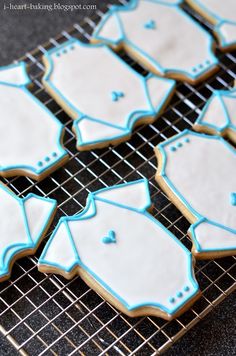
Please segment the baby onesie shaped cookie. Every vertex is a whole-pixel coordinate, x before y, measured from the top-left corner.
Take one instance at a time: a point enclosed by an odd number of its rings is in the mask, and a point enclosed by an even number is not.
[[[167,319],[171,319],[185,310],[199,295],[198,285],[193,274],[192,255],[178,239],[174,236],[151,215],[147,211],[151,205],[147,180],[142,179],[137,181],[106,188],[89,194],[86,207],[83,212],[75,216],[62,218],[47,244],[39,260],[39,270],[43,272],[53,272],[61,274],[68,279],[77,274],[81,276],[89,286],[98,292],[107,300],[129,316],[134,316],[152,314]]]
[[[85,44],[75,39],[71,39],[60,47],[52,49],[44,56],[43,60],[46,66],[46,72],[43,79],[43,84],[51,95],[75,121],[73,127],[77,137],[77,150],[87,150],[93,148],[100,148],[126,140],[130,137],[134,126],[138,124],[153,122],[170,98],[176,82],[151,75],[143,77],[130,67],[106,46],[102,45]]]
[[[1,218],[0,223],[0,282],[10,277],[12,267],[15,260],[27,255],[34,254],[37,248],[45,234],[54,216],[56,209],[56,201],[51,199],[41,197],[31,193],[24,198],[17,197],[12,191],[2,184],[0,184],[0,214]]]
[[[63,126],[51,112],[37,99],[31,94],[27,87],[31,82],[27,74],[25,63],[21,62],[20,63],[11,65],[4,67],[0,67],[0,113],[1,117],[0,124],[0,175],[7,177],[15,175],[20,175],[29,176],[37,180],[41,179],[53,171],[59,166],[63,164],[67,158],[67,154],[61,143],[63,132]]]
[[[212,134],[216,134],[231,139],[236,144],[236,88],[231,90],[223,90],[215,91],[204,107],[201,114],[194,124],[193,128],[197,131]]]
[[[213,39],[206,31],[185,12],[180,8],[181,0],[172,1],[164,0],[134,0],[126,6],[112,6],[108,12],[95,29],[92,39],[93,42],[102,42],[110,45],[115,49],[122,47],[128,52],[130,56],[154,73],[164,76],[184,80],[195,83],[209,75],[216,70],[218,61],[213,52]]]
[[[192,253],[198,258],[213,258],[236,254],[236,218],[235,220],[236,198],[235,180],[236,174],[236,150],[222,138],[218,136],[210,136],[185,130],[183,132],[161,143],[155,148],[158,161],[158,169],[156,177],[157,182],[192,225],[188,231],[193,242]]]
[[[232,49],[236,48],[236,4],[235,0],[186,0],[189,5],[202,16],[210,22],[213,26],[213,31],[217,38],[219,42],[221,49],[226,50]]]

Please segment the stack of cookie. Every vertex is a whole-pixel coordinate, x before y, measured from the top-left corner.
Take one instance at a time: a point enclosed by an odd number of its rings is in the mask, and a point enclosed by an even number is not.
[[[87,284],[120,310],[130,316],[153,315],[170,320],[185,311],[201,294],[194,274],[195,259],[210,259],[236,254],[236,222],[234,218],[236,202],[235,170],[236,150],[227,140],[236,143],[236,124],[234,114],[236,107],[236,92],[232,91],[215,91],[193,127],[194,131],[186,130],[160,144],[155,148],[158,164],[156,179],[160,186],[191,224],[189,232],[193,245],[191,252],[150,213],[152,205],[147,180],[143,179],[99,190],[89,194],[84,212],[72,217],[62,217],[45,247],[39,260],[40,272],[59,273],[68,279],[78,274]],[[44,54],[45,73],[42,82],[48,92],[73,120],[73,130],[76,136],[78,151],[84,151],[116,144],[129,139],[135,126],[154,122],[167,106],[175,90],[175,79],[183,80],[195,85],[218,70],[218,60],[214,52],[216,44],[212,36],[181,8],[182,0],[133,0],[126,6],[112,6],[96,28],[90,42],[85,44],[74,38]],[[0,69],[1,110],[0,173],[3,178],[21,174],[37,180],[43,179],[67,161],[68,155],[63,145],[64,127],[52,113],[29,92],[28,87],[31,83],[25,63],[21,62]],[[23,256],[34,253],[50,225],[56,210],[56,201],[31,194],[21,200],[1,183],[0,188],[0,209],[4,217],[0,223],[2,252],[0,266],[0,281],[9,278],[14,261]],[[212,24],[213,31],[222,50],[236,48],[236,4],[234,0],[227,0],[227,6],[220,0],[187,0],[190,6]],[[139,74],[119,57],[118,52],[121,48],[149,72],[146,76]]]

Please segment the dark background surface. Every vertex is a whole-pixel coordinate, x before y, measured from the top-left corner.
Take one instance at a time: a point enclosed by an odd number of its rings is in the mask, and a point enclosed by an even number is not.
[[[4,4],[9,6],[10,0],[0,1],[0,65],[6,65],[33,49],[39,44],[46,42],[49,38],[55,36],[83,18],[93,13],[93,10],[66,11],[35,11],[31,10],[27,11],[4,10]],[[235,314],[236,306],[235,293],[233,293],[202,321],[190,331],[165,354],[169,356],[174,355],[236,355],[236,319]],[[0,355],[15,355],[16,351],[6,339],[0,335]],[[97,8],[100,8],[109,1],[98,0],[84,1],[73,0],[61,1],[61,4],[96,4]],[[19,4],[30,3],[30,1],[20,1],[12,0],[11,4]],[[41,1],[41,4],[51,4],[51,1]],[[33,4],[38,3],[38,1],[31,0]]]

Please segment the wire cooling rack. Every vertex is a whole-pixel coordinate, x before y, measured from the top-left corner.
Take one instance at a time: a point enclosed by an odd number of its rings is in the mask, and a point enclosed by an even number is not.
[[[196,276],[203,294],[190,310],[172,322],[167,322],[155,317],[129,318],[116,310],[93,291],[78,277],[68,281],[57,275],[45,275],[37,271],[37,258],[42,250],[44,242],[35,256],[24,258],[15,263],[10,280],[0,285],[0,330],[21,354],[44,355],[78,355],[149,355],[162,353],[181,337],[236,288],[236,257],[230,257],[213,261],[198,261],[196,267]],[[40,58],[46,49],[56,46],[72,36],[78,37],[82,40],[88,40],[95,24],[100,20],[107,7],[98,9],[94,18],[85,18],[82,24],[76,24],[68,31],[63,31],[60,35],[21,58],[26,61],[33,84],[32,92],[38,98],[65,124],[65,145],[70,155],[70,160],[66,165],[38,184],[28,178],[21,177],[3,180],[20,197],[32,192],[57,199],[59,206],[57,215],[51,229],[55,226],[60,216],[76,214],[82,210],[89,192],[110,185],[133,180],[142,177],[148,177],[154,208],[154,215],[190,249],[192,244],[186,234],[189,224],[159,188],[154,179],[157,164],[153,149],[158,143],[191,126],[201,111],[202,107],[214,89],[231,88],[236,76],[236,53],[223,54],[219,52],[220,66],[219,72],[206,82],[195,87],[186,83],[178,84],[176,92],[170,104],[162,116],[154,124],[138,128],[130,141],[107,149],[78,153],[75,148],[75,139],[71,129],[72,121],[45,92],[40,82],[44,69]],[[145,76],[145,71],[124,54],[120,53],[121,57]]]

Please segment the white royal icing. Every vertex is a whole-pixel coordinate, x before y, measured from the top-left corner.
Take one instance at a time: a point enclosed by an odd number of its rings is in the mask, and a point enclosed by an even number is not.
[[[85,44],[75,39],[72,39],[61,46],[48,52],[45,56],[47,63],[47,70],[43,79],[43,83],[50,89],[50,93],[76,121],[74,123],[74,127],[78,140],[78,147],[109,141],[131,134],[134,123],[140,118],[145,116],[154,117],[162,108],[173,90],[175,82],[154,76],[143,77],[131,68],[106,46],[100,45]]]
[[[235,134],[236,132],[236,89],[233,89],[229,91],[223,90],[215,91],[204,107],[202,112],[197,120],[195,124],[203,130],[212,129],[218,134],[222,135],[225,133],[227,134],[228,130]]]
[[[200,10],[202,14],[214,21],[214,31],[217,35],[219,39],[221,47],[226,48],[229,46],[236,45],[236,4],[235,0],[190,0],[190,4],[192,3],[194,7]]]
[[[198,287],[192,272],[192,264],[191,253],[166,229],[153,217],[147,211],[151,204],[148,188],[148,184],[146,180],[137,181],[100,190],[89,195],[86,210],[77,216],[62,218],[46,246],[39,260],[40,265],[57,267],[58,271],[70,272],[77,264],[85,270],[106,290],[124,305],[127,309],[131,310],[144,306],[158,307],[169,314],[173,314],[198,292]]]
[[[190,231],[195,243],[197,253],[214,251],[221,252],[227,250],[236,250],[236,221],[235,217],[236,207],[236,186],[235,182],[236,170],[236,151],[223,139],[218,136],[210,136],[185,130],[184,132],[160,144],[158,147],[162,155],[163,163],[161,174],[167,185],[172,191],[178,199],[196,219],[196,222],[191,226]]]
[[[27,86],[30,82],[26,72],[25,64],[21,62],[17,64],[4,67],[0,67],[0,113],[1,117],[0,124],[0,173],[10,175],[12,170],[15,175],[15,171],[19,170],[23,171],[27,174],[33,174],[38,176],[59,162],[66,154],[60,143],[63,125],[53,116],[51,112],[28,91]]]
[[[188,78],[195,80],[205,73],[206,73],[216,65],[217,60],[212,51],[212,37],[181,9],[178,4],[182,1],[139,0],[141,1],[132,1],[126,7],[116,6],[112,7],[102,20],[95,30],[93,37],[97,40],[102,41],[111,45],[118,45],[121,41],[125,46],[125,48],[136,54],[135,58],[144,64],[147,63],[159,73],[164,75],[173,74],[183,75]]]
[[[55,200],[43,198],[33,194],[29,194],[26,198],[20,199],[11,191],[0,183],[0,213],[1,217],[0,226],[0,279],[9,275],[11,262],[16,255],[24,252],[24,250],[35,249],[39,243],[42,236],[45,231],[56,208],[56,202]]]

